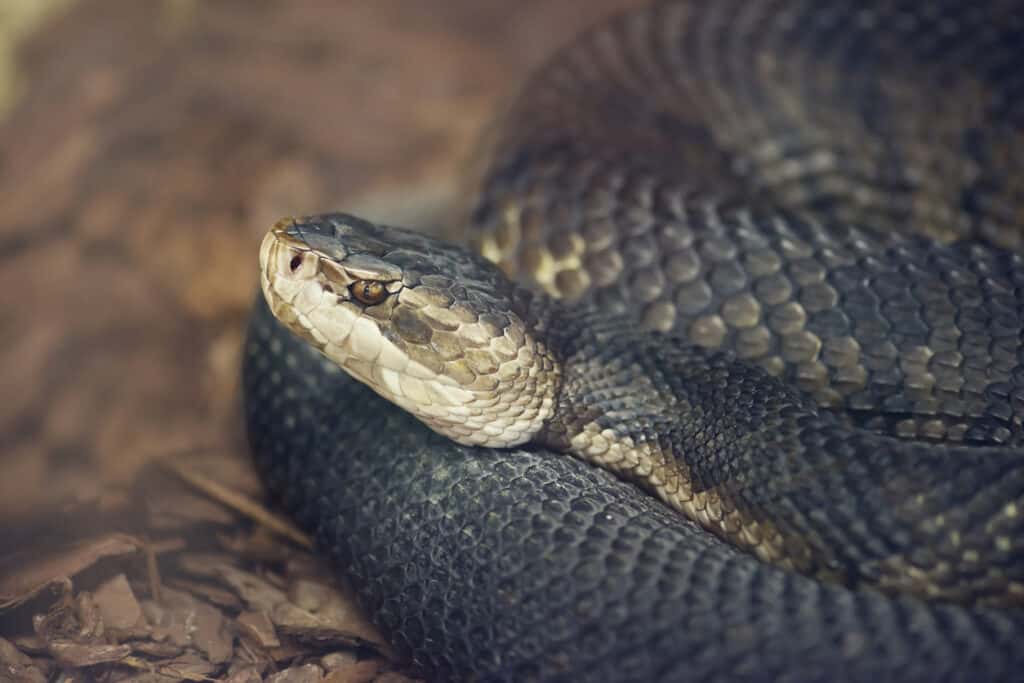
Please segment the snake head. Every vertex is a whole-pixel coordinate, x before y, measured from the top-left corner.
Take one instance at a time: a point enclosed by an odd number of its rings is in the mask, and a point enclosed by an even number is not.
[[[502,447],[524,443],[539,431],[551,413],[560,375],[558,365],[546,346],[531,333],[536,321],[530,319],[530,302],[537,298],[509,281],[495,265],[465,249],[412,231],[378,225],[344,213],[279,220],[267,233],[260,248],[261,287],[274,317],[350,374],[387,399],[409,411],[433,429],[463,444]]]

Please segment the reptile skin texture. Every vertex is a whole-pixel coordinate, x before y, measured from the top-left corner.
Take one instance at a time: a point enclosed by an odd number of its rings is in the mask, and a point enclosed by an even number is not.
[[[1024,1],[691,0],[667,2],[621,16],[583,36],[536,75],[507,114],[469,220],[452,231],[519,282],[600,311],[620,343],[574,335],[549,341],[554,352],[572,356],[574,344],[600,372],[569,371],[545,444],[573,443],[592,463],[535,445],[513,450],[471,448],[448,441],[359,385],[276,322],[262,301],[255,308],[246,344],[243,385],[250,443],[270,490],[337,563],[383,631],[429,680],[1011,681],[1024,675],[1023,561],[1024,271],[1020,253],[1024,208]],[[615,436],[685,443],[695,487],[719,524],[781,529],[779,544],[727,544],[613,473],[637,479],[608,454],[602,413],[628,413],[648,398],[638,377],[616,377],[638,391],[605,404],[597,388],[616,365],[638,367],[688,408],[673,423],[628,425]],[[680,351],[661,356],[627,340],[636,328],[672,334]],[[759,452],[795,454],[793,459],[760,460]]]
[[[248,422],[255,458],[270,488],[339,567],[377,623],[429,681],[1012,681],[1024,668],[1024,615],[1019,610],[971,609],[844,589],[770,566],[732,548],[612,474],[562,454],[540,450],[473,449],[453,444],[358,384],[276,322],[260,300],[247,339],[244,384]],[[379,449],[381,435],[387,435],[389,449]]]

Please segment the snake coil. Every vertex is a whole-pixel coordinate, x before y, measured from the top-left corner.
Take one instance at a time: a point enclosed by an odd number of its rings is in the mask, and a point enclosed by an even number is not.
[[[953,681],[1012,680],[1024,666],[1024,451],[1024,264],[1017,252],[1024,206],[1024,3],[1007,1],[688,0],[661,3],[622,15],[586,34],[534,77],[507,117],[464,239],[524,286],[513,285],[468,252],[338,214],[281,223],[261,249],[265,294],[250,322],[243,368],[246,415],[254,456],[270,488],[341,567],[380,626],[423,674],[436,680],[746,680]],[[486,399],[504,359],[515,358],[515,399]],[[353,381],[321,352],[426,422],[434,431]],[[317,323],[318,305],[328,300],[350,316]],[[688,520],[608,470],[642,482]],[[412,366],[418,383],[384,371]],[[569,451],[605,466],[596,469],[558,451]]]

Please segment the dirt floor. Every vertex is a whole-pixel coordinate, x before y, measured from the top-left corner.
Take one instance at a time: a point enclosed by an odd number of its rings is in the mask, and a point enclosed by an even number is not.
[[[403,663],[346,596],[335,571],[314,559],[305,537],[269,511],[247,457],[237,398],[242,326],[255,291],[255,258],[261,233],[280,215],[343,209],[413,226],[432,226],[447,220],[482,133],[528,72],[576,31],[633,0],[445,0],[348,0],[334,3],[273,1],[2,0],[0,12],[0,440],[0,681],[402,681]]]

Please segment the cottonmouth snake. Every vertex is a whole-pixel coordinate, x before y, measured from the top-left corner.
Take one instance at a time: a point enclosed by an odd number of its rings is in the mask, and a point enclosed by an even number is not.
[[[383,629],[429,678],[495,680],[1008,680],[1024,671],[1024,345],[1024,266],[1018,253],[1024,195],[1024,3],[687,0],[630,12],[585,35],[538,74],[513,106],[501,129],[465,238],[524,285],[515,285],[469,250],[339,213],[281,221],[261,247],[262,299],[253,314],[245,352],[244,393],[253,453],[271,489],[343,569]],[[421,419],[417,421],[351,380],[319,351]]]

